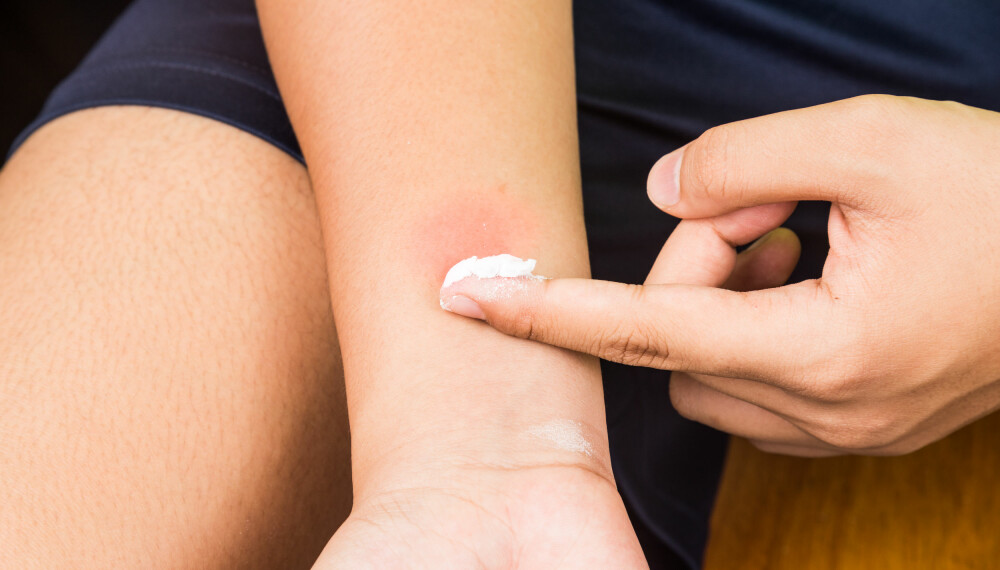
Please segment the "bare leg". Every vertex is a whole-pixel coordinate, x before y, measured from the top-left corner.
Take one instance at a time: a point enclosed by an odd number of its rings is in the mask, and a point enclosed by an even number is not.
[[[350,509],[350,468],[342,370],[328,295],[318,218],[306,172],[296,161],[259,139],[214,121],[163,109],[122,107],[87,110],[57,120],[34,135],[0,174],[0,542],[4,564],[14,568],[236,568],[308,568]]]

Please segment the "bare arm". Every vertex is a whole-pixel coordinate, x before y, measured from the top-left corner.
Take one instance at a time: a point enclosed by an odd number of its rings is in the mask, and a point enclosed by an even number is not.
[[[538,272],[548,276],[587,276],[589,272],[580,195],[570,1],[427,0],[406,4],[377,0],[350,2],[259,0],[258,5],[273,67],[307,160],[323,222],[334,312],[344,357],[353,445],[355,511],[397,490],[465,481],[454,468],[522,470],[570,466],[610,490],[601,494],[632,555],[638,550],[611,481],[598,361],[570,352],[506,337],[485,326],[441,311],[437,292],[448,267],[467,256],[506,253],[539,259]],[[576,447],[546,436],[545,425],[577,429],[587,443]]]
[[[554,418],[581,421],[598,447],[605,448],[602,397],[597,362],[566,352],[504,337],[485,327],[449,315],[438,308],[437,290],[449,266],[467,256],[506,252],[541,259],[540,271],[548,275],[585,276],[588,272],[578,170],[570,2],[423,1],[400,9],[395,2],[284,2],[265,0],[258,3],[272,60],[307,159],[323,220],[335,314],[346,364],[356,474],[361,488],[386,451],[415,438],[464,438],[465,429],[493,423],[505,435]],[[587,458],[592,468],[607,472],[605,451]],[[515,447],[498,453],[496,460],[510,460]]]

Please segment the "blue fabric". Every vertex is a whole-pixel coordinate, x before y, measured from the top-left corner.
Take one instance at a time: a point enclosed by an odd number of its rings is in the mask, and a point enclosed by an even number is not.
[[[949,100],[1000,111],[1000,4],[994,0],[693,0],[576,0],[575,5],[580,129],[585,208],[595,278],[639,283],[676,222],[651,206],[645,195],[645,174],[658,157],[688,142],[712,126],[779,111],[810,106],[869,93],[886,93]],[[605,381],[614,466],[619,488],[658,543],[644,542],[648,553],[660,551],[658,544],[671,545],[691,567],[699,566],[726,440],[717,433],[682,419],[670,408],[664,373],[605,365]],[[786,225],[800,234],[804,255],[792,281],[820,276],[829,245],[825,235],[828,205],[803,202]]]
[[[51,95],[40,115],[15,141],[11,153],[37,128],[57,117],[76,110],[103,105],[136,104],[177,109],[213,118],[260,136],[302,162],[302,155],[285,110],[267,59],[253,0],[136,0],[118,19],[74,72]]]
[[[645,196],[646,171],[658,157],[691,140],[712,125],[874,92],[953,100],[996,111],[1000,106],[1000,6],[996,0],[695,0],[575,0],[580,133],[585,207],[594,276],[603,279],[640,283],[676,222],[650,205]],[[178,109],[220,120],[262,137],[301,161],[302,157],[269,68],[252,0],[137,0],[74,73],[54,92],[40,116],[15,143],[14,149],[39,126],[69,111],[109,104],[139,104]],[[653,568],[699,567],[727,440],[721,433],[680,418],[670,406],[666,372],[604,364],[604,373],[612,455],[617,481]],[[792,280],[819,276],[828,247],[825,236],[827,205],[805,202],[788,223],[802,238],[805,255]]]
[[[994,0],[695,0],[575,0],[580,129],[585,208],[594,276],[604,279],[639,283],[676,222],[652,207],[645,196],[645,177],[654,160],[716,125],[775,112],[814,105],[868,93],[886,93],[955,101],[1000,111],[1000,4]],[[605,364],[605,381],[613,461],[620,490],[652,537],[643,541],[648,555],[662,552],[661,544],[671,545],[691,568],[700,564],[726,440],[719,433],[683,420],[670,408],[665,374]],[[803,202],[786,225],[795,230],[803,241],[803,258],[791,280],[819,277],[829,246],[825,235],[828,205]]]

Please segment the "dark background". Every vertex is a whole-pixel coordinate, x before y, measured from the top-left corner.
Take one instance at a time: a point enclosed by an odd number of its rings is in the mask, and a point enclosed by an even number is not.
[[[50,91],[72,70],[130,0],[0,0],[0,163],[18,133],[37,115]]]

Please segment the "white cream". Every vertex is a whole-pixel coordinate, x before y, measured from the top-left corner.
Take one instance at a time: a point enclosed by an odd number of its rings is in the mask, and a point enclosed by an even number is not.
[[[524,433],[528,436],[546,441],[557,448],[573,452],[582,453],[588,456],[592,456],[594,450],[591,442],[587,440],[584,434],[582,423],[570,420],[560,420],[556,419],[531,428]]]
[[[543,278],[532,273],[537,261],[533,259],[524,260],[509,254],[501,254],[482,258],[474,256],[459,262],[450,269],[445,278],[442,288],[447,287],[468,277],[489,278],[502,277],[506,278],[527,277],[538,279]]]

